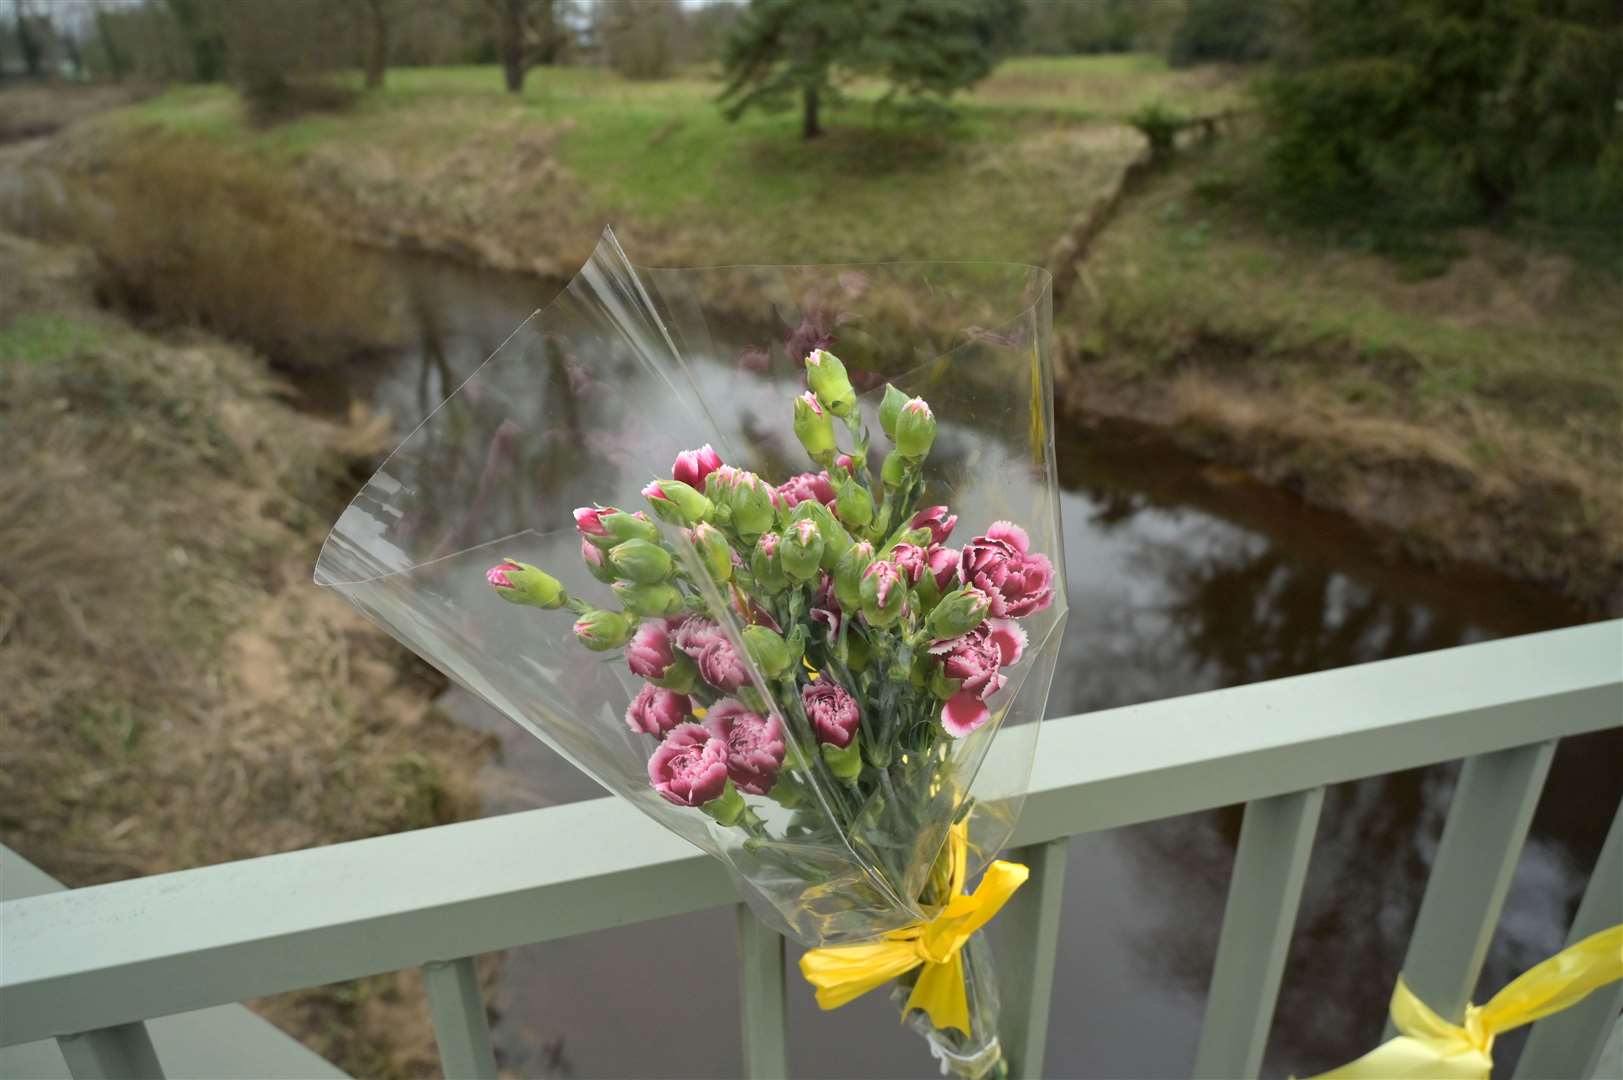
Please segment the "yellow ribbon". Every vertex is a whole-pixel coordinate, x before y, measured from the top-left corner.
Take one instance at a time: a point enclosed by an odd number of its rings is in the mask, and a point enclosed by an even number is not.
[[[1467,1005],[1462,1026],[1443,1019],[1414,995],[1400,977],[1391,1002],[1391,1016],[1401,1034],[1353,1062],[1321,1075],[1313,1080],[1487,1080],[1492,1067],[1491,1052],[1495,1036],[1567,1008],[1601,986],[1623,978],[1623,923],[1588,937],[1523,973],[1482,1006]]]
[[[915,1008],[926,1012],[938,1031],[954,1027],[969,1037],[971,1030],[961,950],[972,934],[992,919],[1030,874],[1026,866],[999,860],[990,864],[973,894],[963,892],[968,860],[967,826],[961,821],[949,833],[950,900],[932,919],[893,931],[870,943],[812,949],[803,955],[800,964],[802,974],[816,989],[816,1000],[823,1010],[838,1008],[886,982],[922,965],[922,970],[904,1008],[903,1016]]]

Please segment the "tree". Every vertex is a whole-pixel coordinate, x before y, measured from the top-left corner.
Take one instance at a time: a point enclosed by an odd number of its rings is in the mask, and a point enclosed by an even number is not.
[[[1576,221],[1604,207],[1623,210],[1623,191],[1609,162],[1623,160],[1623,130],[1615,105],[1623,93],[1623,32],[1612,0],[1317,0],[1285,6],[1290,32],[1278,38],[1278,71],[1263,84],[1264,113],[1273,131],[1268,158],[1272,178],[1291,206],[1318,219],[1352,210],[1362,219],[1377,211],[1395,224],[1487,220],[1535,202]]]
[[[24,0],[15,0],[15,11],[16,37],[27,75],[34,78],[42,77],[43,71],[44,48],[40,38],[37,17],[32,14]]]
[[[226,55],[225,34],[221,17],[222,11],[218,0],[167,0],[168,10],[178,26],[191,54],[191,79],[201,82],[213,82],[221,80],[226,75]]]
[[[567,0],[485,0],[495,23],[495,36],[507,91],[521,93],[527,70],[537,64],[550,65],[558,62],[571,39],[568,25],[572,10]]]
[[[388,58],[390,18],[393,13],[390,0],[359,0],[360,12],[364,25],[363,66],[366,89],[377,89],[383,87]]]
[[[724,54],[725,87],[719,99],[728,118],[734,120],[750,109],[783,110],[799,97],[802,136],[809,139],[822,134],[821,109],[825,101],[838,101],[840,80],[853,75],[875,75],[890,83],[883,103],[911,110],[942,111],[949,95],[982,79],[991,71],[1001,48],[1017,30],[1023,6],[1021,0],[753,0],[730,34]]]

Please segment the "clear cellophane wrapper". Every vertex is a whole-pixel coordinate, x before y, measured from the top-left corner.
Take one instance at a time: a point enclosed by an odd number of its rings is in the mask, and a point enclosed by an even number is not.
[[[475,692],[607,788],[726,864],[759,919],[807,947],[857,943],[929,919],[941,904],[940,865],[950,827],[967,822],[970,881],[1004,845],[1020,810],[1066,616],[1052,433],[1050,299],[1046,272],[1017,264],[968,263],[634,269],[608,233],[565,292],[526,322],[395,450],[345,510],[324,545],[315,575],[451,679]],[[723,824],[696,808],[673,805],[650,786],[649,759],[659,740],[627,725],[627,707],[644,686],[621,653],[584,650],[566,614],[503,602],[487,582],[485,570],[508,559],[544,568],[573,596],[613,609],[615,596],[584,564],[572,509],[599,504],[639,510],[648,481],[669,476],[677,454],[709,443],[724,462],[774,482],[815,470],[790,428],[790,405],[805,389],[803,358],[817,346],[836,353],[849,373],[879,468],[878,405],[886,383],[929,402],[940,427],[923,472],[925,503],[949,505],[966,540],[1000,521],[1016,522],[1054,563],[1053,602],[1022,620],[1027,646],[987,704],[991,719],[963,737],[949,737],[911,706],[899,680],[876,679],[863,704],[862,735],[888,748],[889,761],[855,786],[834,776],[810,734],[802,703],[749,659],[739,596],[709,579],[685,528],[660,521],[661,538],[682,568],[690,599],[744,659],[746,682],[735,693],[778,720],[786,747],[775,794],[743,794],[750,827]],[[997,1070],[996,990],[983,934],[963,949],[973,1032],[936,1031],[917,1010],[908,1017],[958,1075],[985,1076]],[[813,643],[804,665],[807,679],[825,657]]]

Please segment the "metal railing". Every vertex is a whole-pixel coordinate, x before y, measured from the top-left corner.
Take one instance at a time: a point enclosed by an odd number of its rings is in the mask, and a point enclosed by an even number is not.
[[[1402,971],[1412,988],[1441,1012],[1458,1016],[1480,971],[1558,739],[1623,725],[1623,620],[1406,657],[1045,722],[1027,800],[1013,841],[1032,878],[1000,917],[1006,928],[1003,1036],[1014,1076],[1041,1075],[1068,839],[1075,835],[1240,803],[1246,807],[1195,1069],[1196,1076],[1250,1076],[1260,1069],[1326,785],[1465,758]],[[161,1075],[143,1020],[411,967],[422,967],[445,1071],[452,1076],[495,1076],[495,1059],[473,959],[484,953],[738,902],[723,867],[619,800],[603,799],[18,900],[0,905],[0,1047],[55,1037],[75,1077]],[[745,1067],[751,1076],[786,1076],[784,941],[738,907]],[[1621,983],[1536,1026],[1521,1058],[1518,1077],[1588,1076],[1623,1000]],[[1573,940],[1623,920],[1623,815],[1618,812],[1571,930]]]

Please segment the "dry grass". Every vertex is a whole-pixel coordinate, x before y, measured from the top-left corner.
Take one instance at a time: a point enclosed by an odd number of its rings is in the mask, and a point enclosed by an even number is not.
[[[78,236],[96,252],[102,296],[129,310],[171,324],[200,326],[255,348],[280,366],[297,369],[325,365],[348,358],[358,350],[387,344],[394,334],[381,269],[309,209],[307,201],[286,178],[245,156],[203,139],[143,139],[117,148],[93,175],[76,174],[70,185],[79,197]]]
[[[0,736],[0,839],[73,887],[430,825],[473,813],[473,775],[490,750],[484,738],[454,726],[427,705],[437,680],[335,596],[313,587],[309,574],[322,533],[348,483],[341,452],[354,433],[291,411],[251,356],[206,337],[158,340],[92,308],[79,283],[84,259],[0,234],[0,421],[0,524],[0,682],[7,690]],[[269,1011],[361,1075],[417,1075],[432,1043],[424,1020],[404,1025],[377,1017],[421,1003],[415,981],[371,980],[353,987],[282,998]],[[346,994],[374,1035],[392,1032],[379,1051],[338,1035],[333,1009]]]

